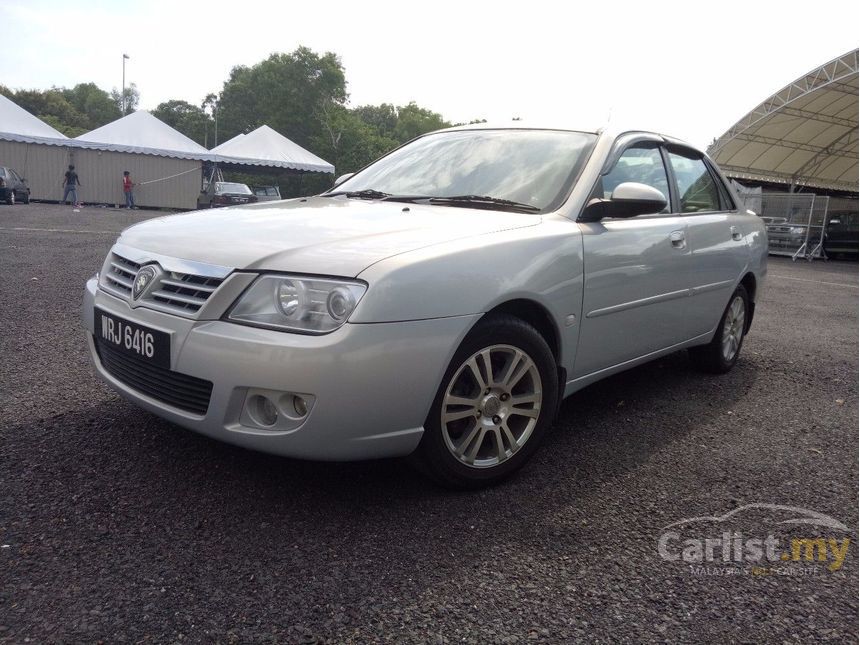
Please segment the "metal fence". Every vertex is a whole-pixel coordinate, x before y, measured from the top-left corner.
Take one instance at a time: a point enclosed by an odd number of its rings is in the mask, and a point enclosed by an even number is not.
[[[828,222],[828,214],[838,202],[840,208],[857,208],[857,201],[839,199],[807,193],[761,193],[761,195],[739,195],[742,207],[757,213],[766,223],[770,254],[790,256],[794,259],[803,258],[811,261],[817,258],[826,258],[824,249],[825,235]]]

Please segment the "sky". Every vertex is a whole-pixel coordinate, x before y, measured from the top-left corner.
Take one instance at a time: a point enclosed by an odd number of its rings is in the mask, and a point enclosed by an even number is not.
[[[338,54],[346,71],[351,105],[416,102],[455,123],[481,118],[496,122],[515,118],[591,127],[607,122],[663,132],[704,147],[771,94],[808,71],[859,46],[860,2],[839,0],[765,2],[725,0],[719,2],[661,1],[546,2],[542,0],[515,3],[436,0],[427,4],[399,2],[260,2],[255,0],[190,2],[174,1],[0,0],[4,23],[0,49],[0,83],[13,88],[44,88],[94,82],[105,90],[122,86],[122,53],[128,54],[125,79],[138,85],[141,109],[150,109],[171,98],[198,104],[208,92],[219,92],[233,66],[254,64],[274,52],[289,52],[301,45]]]

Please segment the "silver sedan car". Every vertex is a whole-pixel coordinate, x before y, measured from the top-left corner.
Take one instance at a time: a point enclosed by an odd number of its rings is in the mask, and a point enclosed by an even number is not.
[[[318,196],[158,218],[126,228],[84,291],[83,319],[96,372],[120,394],[154,414],[211,437],[261,451],[307,459],[348,460],[411,455],[424,471],[448,486],[473,487],[495,483],[521,467],[536,451],[564,398],[601,378],[685,348],[696,365],[713,372],[727,372],[737,362],[766,274],[767,243],[763,222],[743,209],[715,164],[701,151],[675,139],[650,132],[532,128],[516,123],[502,127],[467,125],[425,135],[397,149]]]

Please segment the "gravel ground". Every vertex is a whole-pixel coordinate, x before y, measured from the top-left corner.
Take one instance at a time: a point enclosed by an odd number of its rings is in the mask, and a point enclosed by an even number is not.
[[[732,373],[718,378],[696,373],[682,352],[594,385],[568,399],[544,448],[514,480],[488,491],[462,494],[436,489],[399,460],[346,464],[319,464],[271,457],[214,442],[159,420],[124,401],[93,377],[79,323],[81,290],[124,225],[155,213],[34,205],[0,209],[0,642],[489,642],[566,641],[857,642],[858,289],[857,263],[796,263],[772,257],[769,280],[740,361]],[[665,526],[684,518],[722,514],[753,502],[787,505],[825,513],[847,526],[850,545],[842,567],[832,573],[821,563],[797,563],[808,575],[700,570],[661,559],[656,546]],[[749,510],[743,537],[773,533],[774,512]],[[698,529],[696,536],[722,535],[721,527]]]

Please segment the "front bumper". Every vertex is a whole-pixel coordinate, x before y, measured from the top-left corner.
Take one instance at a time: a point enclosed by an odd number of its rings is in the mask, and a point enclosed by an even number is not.
[[[99,376],[126,398],[145,409],[179,425],[211,437],[248,448],[286,456],[322,460],[356,460],[409,454],[417,447],[430,406],[453,353],[480,314],[418,321],[372,324],[347,324],[329,335],[309,336],[254,328],[221,321],[195,321],[140,307],[132,309],[125,301],[100,290],[94,277],[86,285],[82,313],[94,366]],[[166,332],[171,336],[171,370],[214,382],[206,415],[196,415],[168,405],[126,385],[106,371],[95,350],[93,313],[96,306],[117,316]],[[269,430],[247,426],[246,403],[252,394],[263,391],[309,394],[314,404],[299,426],[287,431]]]

